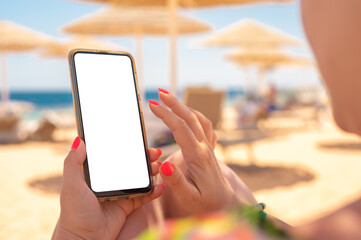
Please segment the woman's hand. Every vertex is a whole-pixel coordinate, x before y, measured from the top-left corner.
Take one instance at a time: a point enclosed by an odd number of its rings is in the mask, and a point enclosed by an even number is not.
[[[160,196],[164,192],[165,185],[156,185],[150,195],[144,198],[122,199],[116,201],[104,202],[99,202],[94,194],[87,185],[84,178],[82,166],[86,155],[85,145],[78,136],[74,141],[72,148],[64,162],[64,167],[62,187],[60,196],[61,212],[59,220],[53,235],[53,239],[115,239],[121,230],[125,222],[128,215],[136,209],[141,206]],[[159,158],[161,152],[154,149],[149,149],[148,153],[151,161],[152,173],[154,175],[158,174],[160,163],[155,161]]]
[[[174,154],[161,166],[160,174],[165,182],[169,187],[176,201],[173,203],[174,207],[184,212],[184,215],[200,214],[229,208],[239,201],[233,189],[223,175],[222,170],[213,150],[216,144],[217,138],[213,131],[211,122],[199,112],[189,108],[180,102],[173,96],[161,88],[158,96],[165,105],[163,106],[153,100],[149,101],[152,112],[164,122],[172,131],[176,140],[182,151]],[[252,197],[250,203],[256,203],[252,195]],[[166,211],[172,211],[168,205]]]

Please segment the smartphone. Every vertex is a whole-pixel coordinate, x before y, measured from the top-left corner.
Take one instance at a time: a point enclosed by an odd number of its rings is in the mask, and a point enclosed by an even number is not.
[[[85,179],[89,187],[101,201],[123,198],[143,197],[149,194],[152,190],[151,170],[147,152],[147,143],[138,87],[134,59],[129,53],[123,52],[83,49],[72,49],[69,54],[69,62],[71,77],[73,100],[77,125],[78,135],[85,143],[87,154],[83,167]]]

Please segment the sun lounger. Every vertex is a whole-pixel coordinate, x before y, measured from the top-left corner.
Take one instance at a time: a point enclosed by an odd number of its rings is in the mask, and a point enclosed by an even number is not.
[[[55,131],[61,130],[65,131],[66,130],[73,130],[75,127],[75,122],[74,117],[72,111],[71,113],[67,112],[63,112],[47,111],[46,113],[45,111],[43,118],[40,122],[36,130],[31,134],[29,138],[30,140],[39,141],[54,141],[54,135]]]
[[[44,118],[39,124],[38,128],[31,134],[29,138],[30,140],[39,141],[52,141],[54,140],[53,136],[54,132],[56,129],[56,125],[46,118]]]
[[[226,132],[218,132],[218,139],[217,143],[220,148],[221,152],[223,153],[224,161],[225,162],[229,161],[228,156],[228,151],[230,147],[234,147],[234,146],[243,144],[245,147],[248,162],[252,165],[254,165],[256,161],[256,157],[254,153],[254,149],[253,147],[254,143],[260,140],[262,140],[270,137],[270,135],[256,130],[243,130],[239,131],[233,130],[231,135],[228,131]]]
[[[25,140],[27,135],[25,131],[22,128],[20,124],[21,116],[26,112],[30,111],[32,108],[32,104],[23,102],[10,101],[12,102],[0,103],[0,144],[15,143],[21,142]]]
[[[23,140],[20,135],[19,132],[19,123],[20,119],[19,116],[11,115],[9,116],[0,116],[0,144],[13,143],[19,142]]]
[[[194,87],[190,88],[186,88],[184,95],[184,103],[194,109],[197,110],[206,116],[212,122],[213,128],[218,128],[222,119],[222,111],[224,96],[224,91],[217,91],[207,87],[199,87],[197,88]]]

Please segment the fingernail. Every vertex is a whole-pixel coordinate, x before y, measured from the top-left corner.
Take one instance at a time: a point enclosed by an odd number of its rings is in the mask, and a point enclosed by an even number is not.
[[[148,102],[151,104],[155,105],[159,105],[161,104],[157,102],[157,101],[149,99]]]
[[[162,164],[161,169],[161,170],[165,176],[170,176],[172,175],[174,171],[174,167],[172,163],[168,162],[166,162]]]
[[[162,151],[160,149],[156,149],[157,152],[159,157],[162,155]]]
[[[166,185],[164,184],[160,184],[163,188],[164,190],[166,187]]]
[[[163,164],[161,162],[157,161],[157,163],[156,161],[157,165],[161,166]]]
[[[79,136],[77,136],[74,140],[71,147],[72,150],[77,149],[79,145],[81,140]]]
[[[165,93],[165,94],[169,94],[169,90],[168,92],[166,89],[162,88],[158,88],[159,91]]]

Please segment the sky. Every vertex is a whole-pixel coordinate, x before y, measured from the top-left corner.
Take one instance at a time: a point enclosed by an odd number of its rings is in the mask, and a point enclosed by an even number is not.
[[[242,88],[245,76],[243,69],[233,63],[224,60],[224,55],[230,52],[233,48],[215,47],[209,48],[199,46],[200,40],[242,19],[250,18],[278,29],[301,40],[306,41],[300,17],[299,2],[283,4],[252,4],[201,9],[179,9],[182,14],[202,20],[212,26],[212,31],[206,33],[183,36],[178,37],[178,85],[180,89],[190,85],[207,85],[212,87],[225,89],[234,88]],[[106,4],[98,4],[65,0],[0,0],[0,20],[8,20],[48,35],[59,40],[71,37],[60,30],[63,26],[78,18],[106,7]],[[39,56],[39,50],[20,53],[7,53],[7,59],[9,84],[11,90],[71,91],[67,59],[57,58],[45,58]],[[169,88],[169,43],[167,36],[159,37],[146,36],[143,41],[144,85],[146,89],[161,87]],[[319,84],[317,72],[311,68],[283,68],[267,73],[266,79],[280,87],[299,87]],[[118,36],[116,37],[98,37],[99,39],[116,44],[135,55],[135,40],[130,36]],[[307,49],[285,49],[290,53],[313,58]],[[257,80],[257,69],[251,68],[249,72],[253,81]]]

